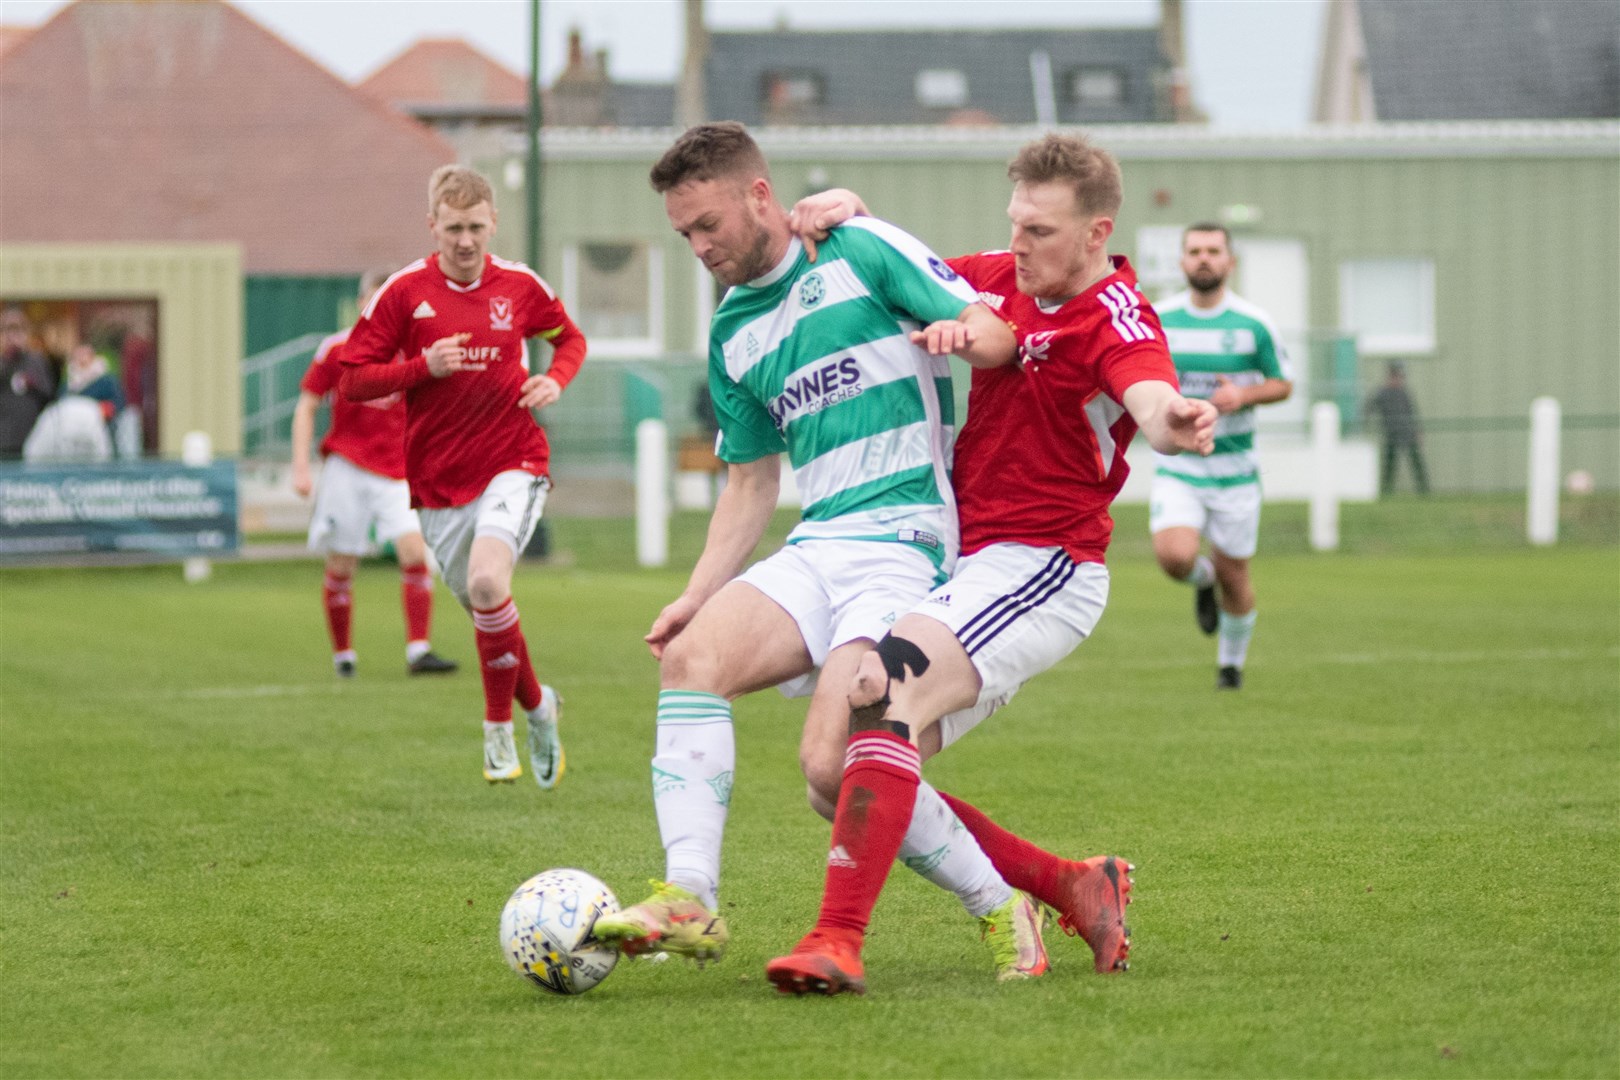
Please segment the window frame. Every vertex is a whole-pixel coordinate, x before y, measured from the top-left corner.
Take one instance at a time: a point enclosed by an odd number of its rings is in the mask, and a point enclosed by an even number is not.
[[[1068,69],[1065,82],[1069,103],[1073,106],[1082,108],[1113,109],[1126,107],[1130,100],[1130,81],[1128,72],[1121,66],[1105,64],[1080,64]],[[1117,97],[1104,101],[1089,99],[1081,92],[1080,83],[1082,77],[1091,73],[1104,73],[1114,77],[1118,88]]]
[[[664,252],[661,246],[645,239],[631,238],[594,238],[569,241],[562,249],[562,299],[572,318],[585,334],[591,354],[599,357],[642,358],[661,356],[665,351],[664,284]],[[586,309],[580,298],[580,263],[585,245],[611,243],[638,246],[647,253],[647,293],[646,297],[647,335],[640,337],[613,337],[593,336],[582,318]]]
[[[1338,264],[1339,296],[1338,326],[1340,331],[1354,336],[1359,354],[1366,356],[1406,356],[1435,354],[1437,346],[1435,287],[1435,260],[1422,256],[1389,256],[1379,255],[1343,259]],[[1365,331],[1356,325],[1358,274],[1380,266],[1400,266],[1417,271],[1416,292],[1419,328],[1414,331],[1376,332]]]

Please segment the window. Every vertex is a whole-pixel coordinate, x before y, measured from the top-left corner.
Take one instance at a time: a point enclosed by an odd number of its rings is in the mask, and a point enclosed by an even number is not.
[[[626,356],[657,355],[663,351],[662,251],[643,242],[592,241],[566,247],[563,254],[563,293],[566,306],[587,339],[594,354]]]
[[[1180,265],[1183,228],[1178,225],[1139,226],[1136,235],[1136,255],[1135,266],[1139,283],[1152,299],[1158,300],[1178,292],[1186,287],[1186,280]]]
[[[1096,107],[1120,106],[1125,101],[1125,77],[1123,71],[1115,68],[1101,67],[1082,67],[1072,70],[1069,79],[1069,91],[1072,102],[1078,105]]]
[[[824,88],[821,76],[815,72],[793,71],[768,72],[763,81],[763,103],[769,111],[789,111],[822,104],[824,100]]]
[[[930,69],[917,72],[915,79],[915,94],[918,104],[928,107],[953,108],[964,106],[967,101],[967,80],[963,71],[951,69]]]
[[[1345,261],[1340,267],[1340,329],[1355,334],[1359,351],[1366,355],[1431,353],[1435,350],[1434,265],[1427,259],[1390,258]]]

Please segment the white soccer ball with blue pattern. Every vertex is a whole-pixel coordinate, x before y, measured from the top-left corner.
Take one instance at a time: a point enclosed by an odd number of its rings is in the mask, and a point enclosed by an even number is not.
[[[602,914],[619,910],[616,895],[596,877],[577,869],[552,869],[533,876],[517,888],[505,905],[500,922],[500,941],[507,963],[517,973],[546,991],[571,996],[591,990],[610,974],[619,958],[619,949],[599,943],[593,934],[596,921]]]

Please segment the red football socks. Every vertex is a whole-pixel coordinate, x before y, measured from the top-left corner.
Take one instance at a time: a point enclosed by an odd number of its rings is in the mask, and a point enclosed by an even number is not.
[[[863,933],[911,822],[920,776],[919,751],[905,739],[883,731],[867,731],[854,734],[849,743],[833,827],[824,894],[817,928]]]
[[[323,602],[334,654],[352,650],[351,626],[352,612],[352,577],[338,577],[327,571],[323,584]]]
[[[1048,903],[1057,892],[1060,874],[1066,861],[1001,827],[972,805],[941,791],[940,795],[985,852],[995,869],[1010,886]]]
[[[490,610],[473,609],[473,618],[486,704],[486,720],[493,722],[509,722],[512,718],[512,703],[522,670],[528,669],[530,680],[534,677],[526,659],[526,648],[522,636],[518,612],[510,596],[502,605]]]
[[[402,599],[406,625],[406,639],[408,643],[429,642],[432,606],[432,576],[425,563],[419,563],[414,566],[400,566]]]
[[[520,706],[526,711],[531,711],[539,706],[541,699],[541,686],[529,656],[526,641],[520,631],[518,641],[522,647],[515,688],[515,696]]]

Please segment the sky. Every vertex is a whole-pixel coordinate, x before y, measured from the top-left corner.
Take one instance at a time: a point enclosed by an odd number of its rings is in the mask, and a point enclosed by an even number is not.
[[[1327,0],[1185,0],[1186,40],[1194,99],[1219,129],[1274,130],[1302,126],[1309,118]],[[346,80],[362,79],[422,37],[461,37],[521,75],[529,70],[528,0],[233,0],[241,9]],[[941,27],[1140,26],[1158,22],[1159,0],[706,0],[706,19],[711,29],[763,29],[779,25],[808,29]],[[682,0],[542,0],[541,75],[548,84],[563,67],[568,29],[581,29],[587,50],[608,49],[611,76],[628,81],[672,81],[680,64],[684,21]],[[38,25],[65,6],[66,0],[0,0],[0,23]]]

